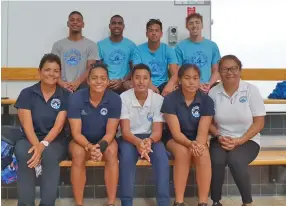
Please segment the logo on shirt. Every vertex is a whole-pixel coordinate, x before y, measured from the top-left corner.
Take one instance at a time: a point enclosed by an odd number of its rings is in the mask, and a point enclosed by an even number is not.
[[[207,64],[208,60],[207,55],[202,51],[197,51],[195,52],[194,52],[190,58],[190,62],[188,63],[194,64],[198,66],[200,68],[204,67]]]
[[[247,102],[247,97],[246,96],[242,96],[239,98],[239,102],[243,103]]]
[[[191,111],[193,116],[197,118],[200,117],[200,110],[199,106],[194,106]]]
[[[100,110],[100,114],[104,116],[108,113],[108,112],[107,108],[103,108]]]
[[[61,101],[59,99],[55,98],[56,99],[52,99],[51,103],[51,107],[54,109],[59,109],[61,104]]]
[[[160,61],[154,60],[153,60],[149,61],[149,63],[151,71],[153,77],[153,75],[156,76],[160,76],[166,71],[163,71],[163,69],[161,67]]]
[[[147,120],[151,122],[153,122],[154,113],[148,112],[147,115]]]
[[[75,66],[79,65],[79,64],[81,60],[81,55],[80,51],[79,51],[76,49],[72,49],[64,53],[64,59],[65,63],[71,66]]]
[[[123,63],[125,59],[125,53],[123,51],[119,50],[116,50],[112,52],[111,53],[109,56],[109,61],[111,65],[119,65]]]
[[[85,110],[81,110],[81,115],[85,116],[86,114],[87,116],[87,112]]]

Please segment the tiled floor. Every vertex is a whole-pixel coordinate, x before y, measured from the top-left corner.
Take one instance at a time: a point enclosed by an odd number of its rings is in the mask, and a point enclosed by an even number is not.
[[[268,197],[254,197],[254,206],[286,206],[286,196],[270,196]],[[240,197],[225,197],[222,202],[224,206],[241,206],[241,202]],[[155,199],[148,199],[138,198],[134,200],[134,206],[156,206],[156,204]],[[85,202],[85,206],[101,206],[106,205],[106,200],[104,199],[86,199]],[[56,201],[56,206],[73,206],[74,204],[72,199],[61,199]],[[16,200],[1,200],[1,205],[6,206],[14,206],[18,203],[17,202]],[[185,203],[186,201],[186,206],[196,206],[198,201],[194,198],[186,198]],[[116,205],[119,206],[120,204],[119,200],[117,200]],[[39,201],[39,200],[35,201],[38,205]],[[211,205],[211,201],[209,201],[209,205]]]

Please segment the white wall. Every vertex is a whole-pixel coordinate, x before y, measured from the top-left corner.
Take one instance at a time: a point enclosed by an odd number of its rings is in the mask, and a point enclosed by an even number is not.
[[[133,40],[138,44],[146,41],[145,32],[145,25],[149,18],[158,18],[162,20],[163,24],[163,29],[165,33],[163,41],[167,42],[167,37],[166,33],[169,26],[178,26],[179,34],[179,39],[183,39],[187,36],[187,32],[185,28],[186,6],[174,6],[174,1],[152,2],[141,1],[137,2],[80,2],[70,1],[62,2],[48,1],[12,2],[2,2],[2,13],[1,30],[2,38],[2,56],[1,66],[18,67],[37,67],[41,57],[45,53],[50,52],[53,42],[66,36],[68,31],[66,25],[67,17],[70,12],[77,9],[83,13],[85,21],[84,35],[89,38],[95,41],[104,38],[108,35],[108,25],[110,17],[115,14],[120,14],[124,17],[126,26],[124,35]],[[231,53],[237,55],[242,61],[245,68],[286,68],[286,28],[285,24],[286,16],[286,0],[280,0],[270,1],[264,0],[212,0],[212,9],[211,13],[214,23],[210,30],[210,24],[209,11],[206,6],[201,6],[197,7],[197,11],[202,13],[204,17],[204,36],[209,38],[211,32],[211,37],[218,45],[222,55]],[[6,96],[7,89],[7,95],[11,98],[16,98],[22,88],[35,82],[2,82],[1,96]],[[275,88],[276,82],[254,82],[259,88],[264,98]],[[285,105],[267,105],[267,111],[286,111]]]
[[[166,1],[162,2],[156,1],[149,2],[145,1],[135,2],[122,1],[112,2],[84,2],[68,1],[64,2],[48,1],[40,1],[20,2],[13,1],[9,3],[8,18],[9,16],[8,54],[9,58],[7,64],[10,67],[37,67],[40,60],[43,54],[51,51],[52,46],[55,41],[65,37],[68,35],[67,21],[69,13],[75,9],[83,13],[85,24],[84,35],[94,41],[101,40],[109,35],[108,25],[111,16],[118,13],[124,17],[126,26],[124,33],[125,36],[131,39],[137,44],[145,42],[146,38],[145,34],[146,30],[146,24],[150,18],[160,19],[163,24],[163,29],[165,33],[163,41],[167,42],[167,30],[169,26],[178,26],[180,40],[185,38],[188,34],[185,28],[185,18],[187,15],[187,6],[175,6],[173,1]],[[210,39],[210,7],[200,6],[196,9],[205,17],[205,26],[204,35]]]
[[[212,37],[217,43],[221,51],[222,55],[231,53],[237,55],[242,61],[245,68],[286,68],[286,14],[285,10],[286,6],[286,1],[284,0],[212,0],[212,18],[214,19],[214,23],[212,27]]]

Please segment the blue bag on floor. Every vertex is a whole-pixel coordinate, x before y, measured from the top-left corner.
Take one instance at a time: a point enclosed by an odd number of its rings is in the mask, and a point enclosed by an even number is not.
[[[9,184],[16,181],[17,179],[17,174],[18,164],[14,155],[13,154],[14,150],[14,146],[13,146],[2,140],[1,143],[1,180],[7,184]]]
[[[268,97],[270,99],[286,99],[286,81],[282,81],[284,82],[277,83],[276,87],[273,91]]]

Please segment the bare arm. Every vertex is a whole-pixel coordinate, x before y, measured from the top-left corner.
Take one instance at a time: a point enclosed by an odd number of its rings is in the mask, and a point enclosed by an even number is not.
[[[250,139],[254,137],[256,135],[263,129],[265,120],[264,116],[255,116],[257,117],[253,117],[253,123],[244,135],[240,138],[239,139],[239,144],[242,144],[246,142]]]
[[[131,132],[130,125],[130,120],[128,119],[121,119],[120,122],[120,126],[122,130],[122,133],[123,139],[131,143],[136,146],[141,142],[141,139],[137,137]]]
[[[197,133],[196,141],[201,144],[205,145],[207,143],[208,139],[209,128],[210,128],[212,120],[213,117],[211,116],[202,116],[199,121],[199,125]]]
[[[212,73],[209,84],[211,85],[209,86],[211,86],[219,80],[220,80],[220,76],[218,68],[218,64],[213,64],[211,70],[212,68]]]
[[[158,142],[158,140],[159,142],[162,136],[163,124],[163,122],[154,122],[152,126],[152,133],[149,138],[153,140],[154,143]]]
[[[27,138],[32,145],[34,146],[38,144],[39,142],[38,138],[35,133],[34,130],[32,119],[31,111],[27,109],[18,109],[18,116],[25,133]]]
[[[80,145],[84,148],[89,144],[89,142],[86,138],[86,137],[82,135],[81,131],[82,127],[82,123],[81,119],[74,119],[70,118],[69,121],[71,129],[71,134],[72,132],[73,139],[76,143]]]
[[[176,84],[178,80],[178,65],[176,64],[171,64],[170,63],[169,68],[171,75],[171,77],[169,81],[169,82],[173,82],[171,83]]]
[[[120,119],[109,118],[107,124],[106,129],[106,133],[102,139],[103,140],[107,141],[109,145],[112,141],[113,141],[116,134],[117,128],[118,128],[119,120]]]
[[[187,138],[181,131],[179,121],[176,115],[170,114],[166,114],[165,112],[164,117],[167,123],[173,137],[176,142],[187,147],[190,147],[192,143],[192,141]]]

